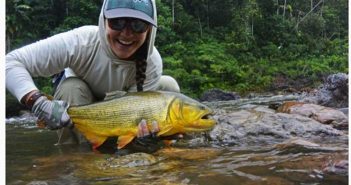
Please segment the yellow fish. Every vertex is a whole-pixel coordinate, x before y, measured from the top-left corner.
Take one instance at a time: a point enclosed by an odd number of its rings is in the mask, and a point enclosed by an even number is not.
[[[121,97],[116,98],[92,104],[82,106],[70,107],[68,112],[74,125],[92,144],[94,149],[101,145],[109,137],[118,136],[118,149],[122,148],[132,141],[137,135],[138,125],[142,119],[146,120],[149,129],[151,130],[153,121],[157,121],[160,131],[156,134],[159,136],[168,136],[180,133],[195,132],[200,132],[209,130],[213,128],[216,121],[208,117],[213,111],[208,107],[193,99],[179,93],[158,91],[148,91],[144,92],[137,92],[127,93]]]

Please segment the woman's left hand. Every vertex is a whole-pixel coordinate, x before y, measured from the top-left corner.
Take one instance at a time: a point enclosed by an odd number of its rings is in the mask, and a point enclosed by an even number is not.
[[[129,151],[138,152],[143,152],[152,153],[158,150],[163,146],[164,146],[164,142],[161,140],[175,140],[183,138],[183,135],[179,134],[174,135],[165,137],[161,137],[157,136],[157,134],[160,130],[158,123],[155,121],[152,122],[152,127],[150,131],[147,125],[146,120],[142,119],[138,126],[137,138],[129,144],[127,145],[126,150],[127,154]],[[123,155],[123,153],[125,153],[126,152],[118,151]]]
[[[147,125],[146,120],[142,119],[140,123],[138,125],[138,129],[137,138],[149,137],[151,134],[151,137],[155,137],[156,139],[157,135],[157,134],[160,130],[157,122],[155,121],[152,122],[152,126],[151,130],[149,130]]]
[[[138,129],[137,138],[149,137],[153,138],[157,138],[163,140],[178,140],[183,138],[184,137],[183,134],[176,134],[169,136],[164,136],[158,137],[157,134],[160,131],[158,123],[155,121],[152,122],[152,128],[153,129],[149,130],[147,125],[146,120],[142,119],[140,123],[139,122]]]

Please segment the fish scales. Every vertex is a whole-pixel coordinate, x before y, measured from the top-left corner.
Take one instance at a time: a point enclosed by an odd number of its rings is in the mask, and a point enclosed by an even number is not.
[[[71,119],[76,121],[77,123],[82,122],[94,124],[94,129],[107,129],[122,125],[122,126],[131,127],[136,125],[143,119],[147,120],[148,124],[154,121],[158,121],[165,120],[167,115],[167,105],[169,104],[173,97],[169,96],[160,96],[156,94],[150,93],[145,93],[141,96],[128,95],[123,97],[107,101],[89,105],[80,107],[82,108],[77,107],[77,109],[70,109],[70,113]]]
[[[160,129],[159,136],[166,136],[178,133],[193,132],[198,132],[212,129],[215,123],[214,119],[208,119],[207,115],[213,112],[206,106],[194,100],[179,93],[166,92],[160,91],[149,91],[145,92],[140,92],[128,93],[121,97],[88,105],[71,107],[67,110],[76,128],[93,144],[93,149],[99,146],[109,137],[118,136],[118,148],[122,148],[136,137],[138,130],[138,125],[142,119],[145,119],[150,130],[153,121],[157,122]]]

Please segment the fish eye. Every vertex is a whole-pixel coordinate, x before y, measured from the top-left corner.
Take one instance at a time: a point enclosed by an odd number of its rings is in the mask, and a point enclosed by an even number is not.
[[[206,107],[202,105],[200,105],[199,108],[201,110],[206,110]]]

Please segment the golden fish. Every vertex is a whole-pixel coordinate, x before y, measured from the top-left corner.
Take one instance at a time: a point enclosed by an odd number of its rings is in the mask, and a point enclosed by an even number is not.
[[[121,97],[88,105],[72,107],[68,108],[68,112],[74,125],[92,144],[94,149],[101,145],[108,137],[118,136],[118,149],[123,148],[137,136],[138,125],[142,119],[146,120],[149,130],[152,128],[152,122],[157,121],[160,131],[156,134],[159,136],[168,136],[180,133],[208,131],[213,128],[216,122],[208,117],[212,112],[210,108],[204,105],[199,102],[179,93],[158,91],[147,91],[145,92],[138,92],[128,93]]]

